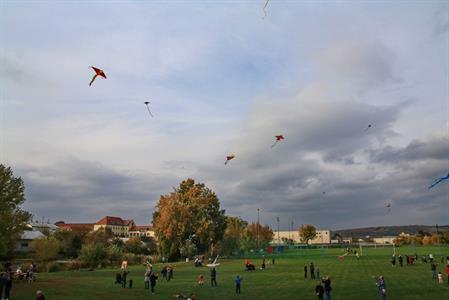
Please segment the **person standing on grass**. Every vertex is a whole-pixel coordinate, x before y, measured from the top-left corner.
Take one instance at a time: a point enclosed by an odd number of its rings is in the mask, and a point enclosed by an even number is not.
[[[326,300],[331,300],[331,289],[332,291],[331,285],[331,281],[329,277],[330,276],[325,276],[322,281],[324,284],[324,288],[326,296]]]
[[[240,294],[241,292],[241,283],[242,279],[238,274],[235,280],[236,288],[236,294]]]
[[[11,273],[12,272],[8,271],[4,273],[3,272],[0,276],[0,298],[2,299],[9,300],[9,294],[11,293],[12,285],[12,280]],[[2,298],[2,294],[4,290],[5,292],[5,294]]]
[[[383,277],[384,276],[379,276],[377,280],[376,284],[379,289],[381,296],[383,300],[386,300],[387,295],[386,292],[386,286],[385,281]]]
[[[167,272],[167,267],[165,264],[161,271],[162,277],[164,279],[167,281],[168,281]]]
[[[122,288],[126,288],[127,282],[127,276],[129,272],[125,269],[122,269],[121,275],[122,281],[121,280],[122,286]]]
[[[437,265],[434,261],[431,263],[432,279],[436,279],[437,277]]]
[[[403,267],[403,259],[402,254],[401,256],[400,254],[398,259],[400,267]]]
[[[441,272],[438,272],[438,277],[437,275],[438,279],[438,284],[440,284],[440,286],[443,282],[443,276]]]
[[[149,289],[150,280],[150,276],[152,271],[152,268],[151,267],[147,267],[146,272],[144,274],[144,287],[145,289]]]
[[[154,296],[155,290],[156,282],[158,278],[158,274],[153,271],[152,270],[150,277],[150,284],[151,288],[151,292]]]
[[[307,268],[307,264],[305,264],[304,267],[304,277],[306,280],[307,276],[307,271],[308,273]]]
[[[205,280],[205,278],[203,274],[200,274],[198,278],[198,284],[201,288],[204,284]]]
[[[217,286],[216,275],[216,270],[214,266],[211,270],[211,286]]]
[[[391,260],[392,267],[395,267],[396,261],[396,255],[393,254]]]
[[[173,267],[170,265],[167,270],[167,281],[171,281],[169,280],[173,279]]]
[[[310,265],[310,271],[311,279],[315,279],[315,268],[313,262],[311,262]]]
[[[0,299],[4,299],[3,296],[3,292],[6,284],[6,280],[5,275],[3,272],[0,272]]]
[[[320,270],[318,266],[316,268],[316,278],[319,279],[320,279]]]
[[[324,289],[320,281],[319,280],[315,288],[316,295],[318,296],[318,300],[323,300],[324,298]]]

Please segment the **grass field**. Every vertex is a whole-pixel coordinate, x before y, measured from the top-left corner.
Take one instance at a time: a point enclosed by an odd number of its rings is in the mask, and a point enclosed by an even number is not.
[[[276,256],[276,265],[269,264],[266,270],[247,272],[243,270],[243,259],[220,260],[221,265],[217,269],[217,287],[209,287],[209,271],[207,267],[196,268],[190,263],[175,263],[174,278],[171,282],[158,281],[155,295],[151,295],[144,287],[143,279],[144,267],[134,266],[130,268],[129,279],[133,279],[134,285],[132,289],[124,289],[114,284],[115,274],[119,269],[107,269],[90,272],[64,272],[39,274],[38,281],[32,284],[16,283],[12,291],[12,299],[19,300],[34,299],[35,290],[42,289],[47,299],[106,299],[110,300],[131,299],[172,299],[175,292],[182,291],[186,294],[192,292],[196,293],[198,299],[262,299],[317,299],[313,291],[317,280],[303,279],[303,264],[314,262],[315,266],[319,266],[321,275],[330,275],[332,282],[332,299],[381,299],[372,275],[382,275],[386,278],[388,299],[449,299],[449,286],[445,275],[444,285],[439,285],[431,277],[430,264],[423,264],[419,262],[414,266],[392,267],[390,263],[391,249],[381,249],[365,248],[363,257],[358,261],[355,256],[349,256],[342,262],[336,257],[342,253],[342,249],[312,250],[291,250],[284,254]],[[437,256],[438,270],[444,273],[444,265],[440,263],[440,253],[445,256],[449,256],[449,248],[421,247],[415,249],[419,256],[431,253]],[[237,274],[243,275],[242,294],[238,295],[234,294],[234,279]],[[206,286],[197,287],[196,278],[201,273],[206,275]],[[414,254],[415,250],[411,247],[398,248],[398,254]],[[252,258],[253,262],[259,266],[262,258]],[[156,263],[155,268],[159,272],[162,266]]]

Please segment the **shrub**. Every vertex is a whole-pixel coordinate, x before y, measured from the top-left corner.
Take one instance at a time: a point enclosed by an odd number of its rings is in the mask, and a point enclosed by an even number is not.
[[[60,245],[58,241],[54,239],[51,239],[44,238],[40,239],[37,239],[32,242],[32,248],[34,249],[35,253],[35,258],[37,261],[46,262],[53,260],[57,258],[60,247]]]
[[[87,244],[82,247],[81,252],[80,259],[84,262],[90,267],[96,267],[103,264],[107,256],[107,253],[105,247],[101,244]]]
[[[46,267],[47,272],[59,272],[63,269],[60,264],[59,264],[55,262],[49,262],[46,266]]]

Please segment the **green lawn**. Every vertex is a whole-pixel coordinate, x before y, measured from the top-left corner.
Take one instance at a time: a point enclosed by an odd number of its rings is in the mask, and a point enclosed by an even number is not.
[[[42,289],[48,300],[55,299],[106,299],[111,300],[128,299],[174,299],[173,294],[180,290],[186,293],[195,292],[198,299],[262,299],[316,299],[314,292],[316,281],[303,278],[303,264],[312,262],[319,267],[322,275],[330,275],[332,282],[332,299],[381,299],[372,276],[381,274],[385,277],[389,299],[449,299],[449,288],[446,277],[443,285],[439,286],[436,281],[431,279],[430,265],[418,263],[414,266],[392,267],[390,263],[391,249],[365,249],[363,257],[358,261],[355,256],[349,256],[342,262],[336,257],[342,253],[342,249],[314,250],[292,250],[277,256],[275,265],[269,264],[266,270],[258,270],[250,272],[243,271],[243,259],[221,260],[217,272],[218,287],[209,287],[209,271],[206,267],[196,268],[190,263],[175,263],[174,279],[169,283],[158,281],[155,295],[151,295],[148,290],[144,290],[143,278],[144,266],[131,266],[129,278],[134,280],[134,288],[125,290],[114,284],[116,269],[99,270],[92,272],[65,272],[40,274],[37,282],[31,284],[16,283],[12,291],[12,299],[18,300],[34,299],[35,290]],[[444,267],[440,262],[440,254],[449,255],[449,248],[416,247],[418,255],[432,253],[437,256],[438,270],[444,272]],[[243,275],[242,295],[234,295],[234,279],[237,274]],[[206,285],[201,288],[196,285],[196,278],[201,273],[206,274]],[[398,248],[398,254],[414,254],[414,248]],[[261,258],[253,258],[253,262],[260,266]],[[158,272],[162,266],[158,264],[154,267]]]

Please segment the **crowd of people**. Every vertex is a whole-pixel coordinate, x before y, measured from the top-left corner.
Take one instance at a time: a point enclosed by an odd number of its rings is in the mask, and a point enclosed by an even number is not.
[[[12,287],[13,279],[20,281],[31,282],[35,280],[35,274],[37,270],[35,263],[30,264],[26,272],[22,272],[22,267],[18,266],[16,271],[12,271],[12,267],[9,263],[4,265],[4,271],[0,273],[0,300],[9,300]],[[331,280],[328,275],[321,277],[320,269],[313,261],[304,265],[304,279],[318,280],[314,290],[318,300],[331,300]],[[444,283],[444,276],[447,276],[447,284],[449,284],[449,256],[441,258],[443,270],[439,269],[439,265],[436,258],[432,254],[421,256],[421,263],[425,264],[429,264],[431,273],[432,279],[437,281],[440,285]],[[159,278],[159,274],[153,269],[153,265],[149,262],[144,273],[144,288],[155,294],[156,283]],[[123,288],[133,288],[133,280],[129,278],[130,271],[125,267],[122,266],[119,273],[116,274],[115,283],[120,285]],[[394,254],[391,258],[391,265],[395,267],[397,261],[400,268],[404,266],[404,262],[409,266],[413,266],[419,260],[417,255],[402,255],[397,256]],[[387,296],[387,290],[385,278],[382,276],[372,277],[376,279],[376,285],[380,293],[381,299],[385,300]],[[164,264],[161,270],[162,280],[169,282],[173,279],[173,266]],[[217,267],[209,267],[210,275],[210,287],[217,287]],[[193,293],[189,293],[185,294],[181,291],[174,295],[177,299],[196,300],[197,296]],[[236,294],[241,294],[243,278],[239,273],[234,280]],[[255,271],[257,266],[249,259],[244,259],[244,271]],[[200,273],[197,279],[198,286],[204,287],[206,279],[204,273]],[[267,270],[267,260],[263,256],[260,266],[260,270]],[[44,300],[46,299],[42,291],[38,290],[36,293],[36,300]],[[274,258],[270,261],[274,265]],[[195,267],[198,263],[199,262],[195,262]]]
[[[3,270],[0,274],[0,299],[9,300],[10,296],[13,285],[13,280],[15,279],[19,281],[24,281],[30,283],[34,282],[36,279],[37,266],[34,262],[30,263],[30,264],[25,272],[22,270],[22,266],[17,266],[16,271],[13,271],[12,265],[10,262],[6,262],[3,266]]]

